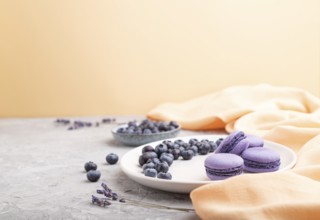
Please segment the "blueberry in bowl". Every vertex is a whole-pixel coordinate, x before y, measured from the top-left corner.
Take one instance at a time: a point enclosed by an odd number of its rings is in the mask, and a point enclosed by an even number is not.
[[[127,123],[114,128],[112,130],[113,137],[119,142],[125,145],[132,146],[137,146],[152,142],[170,138],[173,138],[177,136],[181,128],[181,126],[177,122],[173,121],[155,121],[148,119],[146,119],[140,122],[135,121],[131,121]]]

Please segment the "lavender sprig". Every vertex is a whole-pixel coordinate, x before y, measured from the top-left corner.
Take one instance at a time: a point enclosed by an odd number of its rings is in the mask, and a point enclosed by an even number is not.
[[[99,206],[103,206],[103,207],[111,205],[111,204],[107,199],[103,198],[99,198],[93,195],[92,196],[92,203],[97,205]]]
[[[167,210],[183,211],[188,212],[194,212],[194,209],[184,208],[174,207],[156,204],[141,201],[129,199],[121,198],[119,200],[118,194],[113,192],[112,191],[105,183],[102,183],[101,186],[104,189],[99,189],[96,191],[98,194],[102,194],[106,197],[104,198],[99,198],[93,195],[92,196],[92,203],[103,207],[111,205],[111,200],[113,201],[117,201],[121,203],[126,203],[124,204],[138,206],[148,208],[155,208]]]
[[[72,121],[68,119],[59,118],[55,120],[55,123],[63,125],[68,125],[70,126],[66,129],[69,130],[74,130],[86,127],[99,127],[101,123],[106,124],[116,123],[116,119],[114,118],[103,118],[99,123],[98,121],[94,122],[84,121],[76,120],[72,122]]]

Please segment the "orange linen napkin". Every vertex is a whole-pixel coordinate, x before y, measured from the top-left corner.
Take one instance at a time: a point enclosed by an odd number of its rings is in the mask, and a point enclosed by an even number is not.
[[[262,136],[266,139],[285,145],[291,148],[297,153],[298,159],[296,166],[289,171],[270,173],[240,175],[223,181],[215,181],[192,191],[190,195],[195,209],[200,218],[205,219],[314,219],[320,219],[320,99],[303,90],[290,87],[275,87],[270,85],[263,84],[254,86],[240,86],[228,88],[219,92],[200,97],[184,103],[173,103],[163,104],[150,111],[147,115],[150,119],[165,120],[175,120],[181,124],[183,128],[195,130],[216,129],[225,128],[228,132],[238,130]]]

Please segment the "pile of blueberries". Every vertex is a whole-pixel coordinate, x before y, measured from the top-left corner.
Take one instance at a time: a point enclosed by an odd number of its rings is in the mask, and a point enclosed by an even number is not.
[[[91,161],[85,163],[84,168],[87,173],[87,179],[92,182],[95,182],[99,180],[101,175],[101,172],[96,168],[98,167],[97,164]],[[106,156],[106,160],[108,164],[113,165],[117,163],[119,159],[118,155],[113,153],[111,153]]]
[[[146,119],[139,123],[136,121],[132,121],[128,122],[126,127],[122,127],[117,130],[117,133],[126,134],[150,134],[164,132],[170,131],[179,128],[179,126],[177,122],[173,121],[165,122],[167,121],[154,121],[147,119]]]
[[[164,140],[159,144],[154,147],[147,145],[142,148],[142,153],[139,157],[139,165],[142,167],[144,175],[150,177],[156,177],[162,179],[172,179],[172,175],[169,171],[169,167],[173,164],[174,160],[178,160],[180,157],[184,160],[191,160],[194,156],[198,155],[205,155],[211,152],[214,152],[217,147],[221,142],[224,138],[220,138],[215,141],[210,141],[206,139],[200,140],[195,138],[191,138],[186,142],[182,140],[178,139],[174,141],[168,140]]]

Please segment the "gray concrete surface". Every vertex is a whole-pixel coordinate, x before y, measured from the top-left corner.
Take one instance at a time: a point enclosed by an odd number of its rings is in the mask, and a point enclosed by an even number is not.
[[[193,208],[189,195],[170,193],[145,187],[134,182],[123,174],[119,165],[108,165],[105,160],[105,156],[109,153],[117,153],[120,157],[133,148],[121,145],[114,140],[110,131],[116,124],[105,124],[98,127],[85,128],[77,130],[69,131],[67,127],[55,124],[55,118],[41,118],[25,119],[14,118],[0,120],[0,219],[188,219],[198,219],[195,213],[148,208],[115,202],[110,206],[102,208],[91,204],[91,195],[99,188],[101,183],[104,182],[122,197],[152,203],[187,208]],[[89,182],[86,178],[86,173],[84,169],[84,163],[90,160],[96,162],[102,175],[98,182]],[[133,119],[140,120],[141,116],[116,117],[117,122],[126,122]],[[100,121],[104,117],[92,117],[90,118],[68,118],[72,120],[78,119],[93,122]],[[207,132],[196,133],[189,131],[182,131],[178,136],[185,136],[197,134],[207,134]]]

